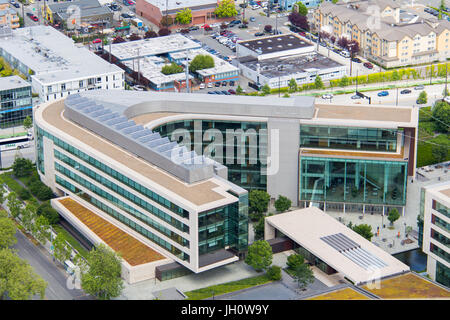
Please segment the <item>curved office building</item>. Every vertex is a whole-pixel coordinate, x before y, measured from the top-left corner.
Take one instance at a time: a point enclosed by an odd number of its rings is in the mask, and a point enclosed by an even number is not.
[[[410,107],[317,104],[313,97],[284,98],[173,93],[159,93],[98,90],[71,95],[65,99],[39,106],[35,112],[37,155],[37,167],[43,181],[61,195],[68,195],[178,263],[197,273],[237,260],[247,247],[248,233],[247,211],[248,199],[247,191],[253,189],[267,190],[273,199],[284,194],[300,207],[312,205],[333,210],[383,212],[390,207],[405,208],[407,178],[415,175],[418,109]]]

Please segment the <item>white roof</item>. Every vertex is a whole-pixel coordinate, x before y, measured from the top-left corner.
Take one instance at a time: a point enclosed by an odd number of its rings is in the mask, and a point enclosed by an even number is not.
[[[268,217],[264,221],[274,227],[317,257],[352,281],[357,285],[369,282],[409,271],[409,267],[358,234],[321,210],[315,207],[306,208]]]
[[[206,5],[215,5],[217,4],[217,0],[147,0],[145,1],[159,8],[161,12],[165,12],[167,10],[172,10],[185,8],[201,6]]]
[[[26,81],[21,78],[21,77],[14,75],[15,76],[4,77],[0,77],[0,91],[26,87],[30,87],[31,85]]]
[[[200,48],[201,45],[180,34],[174,34],[166,36],[126,42],[114,44],[111,44],[111,54],[118,58],[120,61],[129,60],[138,57],[138,48],[140,57],[147,56],[159,55],[167,53],[181,51],[191,49]],[[108,52],[110,50],[109,46],[105,46],[104,50]]]
[[[32,27],[20,28],[13,30],[12,37],[7,37],[0,40],[0,48],[9,53],[22,63],[35,72],[34,78],[39,81],[45,83],[53,83],[63,81],[68,81],[72,79],[86,78],[113,72],[124,72],[117,66],[109,63],[90,51],[84,47],[77,47],[72,39],[67,37],[57,30],[49,26],[34,26]]]

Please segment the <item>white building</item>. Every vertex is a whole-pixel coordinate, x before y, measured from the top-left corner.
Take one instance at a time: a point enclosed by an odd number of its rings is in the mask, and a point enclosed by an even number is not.
[[[34,92],[39,94],[41,102],[63,98],[71,94],[89,90],[102,89],[124,89],[124,71],[118,67],[107,62],[84,47],[78,47],[74,41],[50,26],[34,26],[15,30],[10,34],[3,35],[0,44],[0,55],[13,67],[29,77]]]
[[[427,254],[427,273],[432,279],[450,288],[450,182],[446,182],[427,186],[422,189],[421,198],[421,215],[423,218],[423,252]]]
[[[316,77],[320,76],[322,80],[329,80],[341,78],[346,74],[346,67],[343,65],[318,53],[314,50],[314,46],[293,34],[271,36],[252,40],[238,42],[236,47],[239,66],[242,75],[262,85],[268,84],[270,88],[287,87],[290,79],[295,79],[298,85],[314,82]]]

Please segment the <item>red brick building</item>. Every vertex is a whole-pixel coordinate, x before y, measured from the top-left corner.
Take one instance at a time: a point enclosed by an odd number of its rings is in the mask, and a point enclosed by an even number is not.
[[[217,18],[214,13],[219,1],[215,0],[136,0],[136,13],[137,15],[145,18],[157,26],[162,27],[161,22],[162,18],[167,15],[169,21],[173,21],[173,24],[168,27],[171,29],[183,28],[194,25],[201,25],[233,20],[235,18]],[[191,9],[192,15],[192,22],[188,25],[181,25],[176,22],[175,19],[177,12],[186,8]]]

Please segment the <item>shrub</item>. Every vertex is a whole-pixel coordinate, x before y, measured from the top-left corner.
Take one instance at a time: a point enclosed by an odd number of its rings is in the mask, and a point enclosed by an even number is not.
[[[288,256],[286,265],[292,270],[295,270],[296,268],[304,263],[304,258],[302,255],[298,254],[292,254]]]
[[[51,206],[49,202],[48,201],[43,203],[37,208],[36,214],[39,216],[44,216],[51,225],[57,224],[59,221],[59,215],[57,211],[53,208]]]
[[[182,67],[173,62],[169,65],[164,65],[166,66],[162,67],[161,72],[166,75],[174,74],[183,72],[184,71]]]
[[[263,213],[267,211],[269,202],[270,200],[270,196],[266,191],[262,190],[251,190],[249,194],[249,207],[250,213]]]
[[[17,177],[25,177],[31,174],[33,170],[33,165],[31,160],[22,158],[16,158],[12,166],[14,175]]]
[[[36,196],[37,196],[39,200],[44,201],[48,200],[52,198],[53,198],[53,193],[51,189],[45,185],[41,183],[41,187],[40,187],[38,192]]]
[[[268,268],[267,272],[267,276],[272,280],[276,281],[281,280],[282,277],[281,272],[281,267],[274,265],[269,268]]]
[[[214,59],[209,55],[204,55],[198,54],[200,55],[195,56],[189,66],[189,71],[191,72],[195,72],[198,70],[212,68],[215,66]]]
[[[263,240],[259,240],[254,242],[253,244],[248,247],[248,254],[244,262],[254,268],[257,272],[267,268],[271,265],[273,256],[272,249],[269,243]]]
[[[427,103],[427,93],[424,91],[422,91],[419,95],[418,100],[417,98],[417,103],[419,104],[423,104]]]
[[[22,200],[26,200],[30,199],[31,195],[31,194],[28,189],[24,188],[21,188],[18,193],[18,195]]]
[[[287,210],[291,207],[291,200],[286,197],[280,195],[274,204],[277,211],[282,212],[286,211]]]

